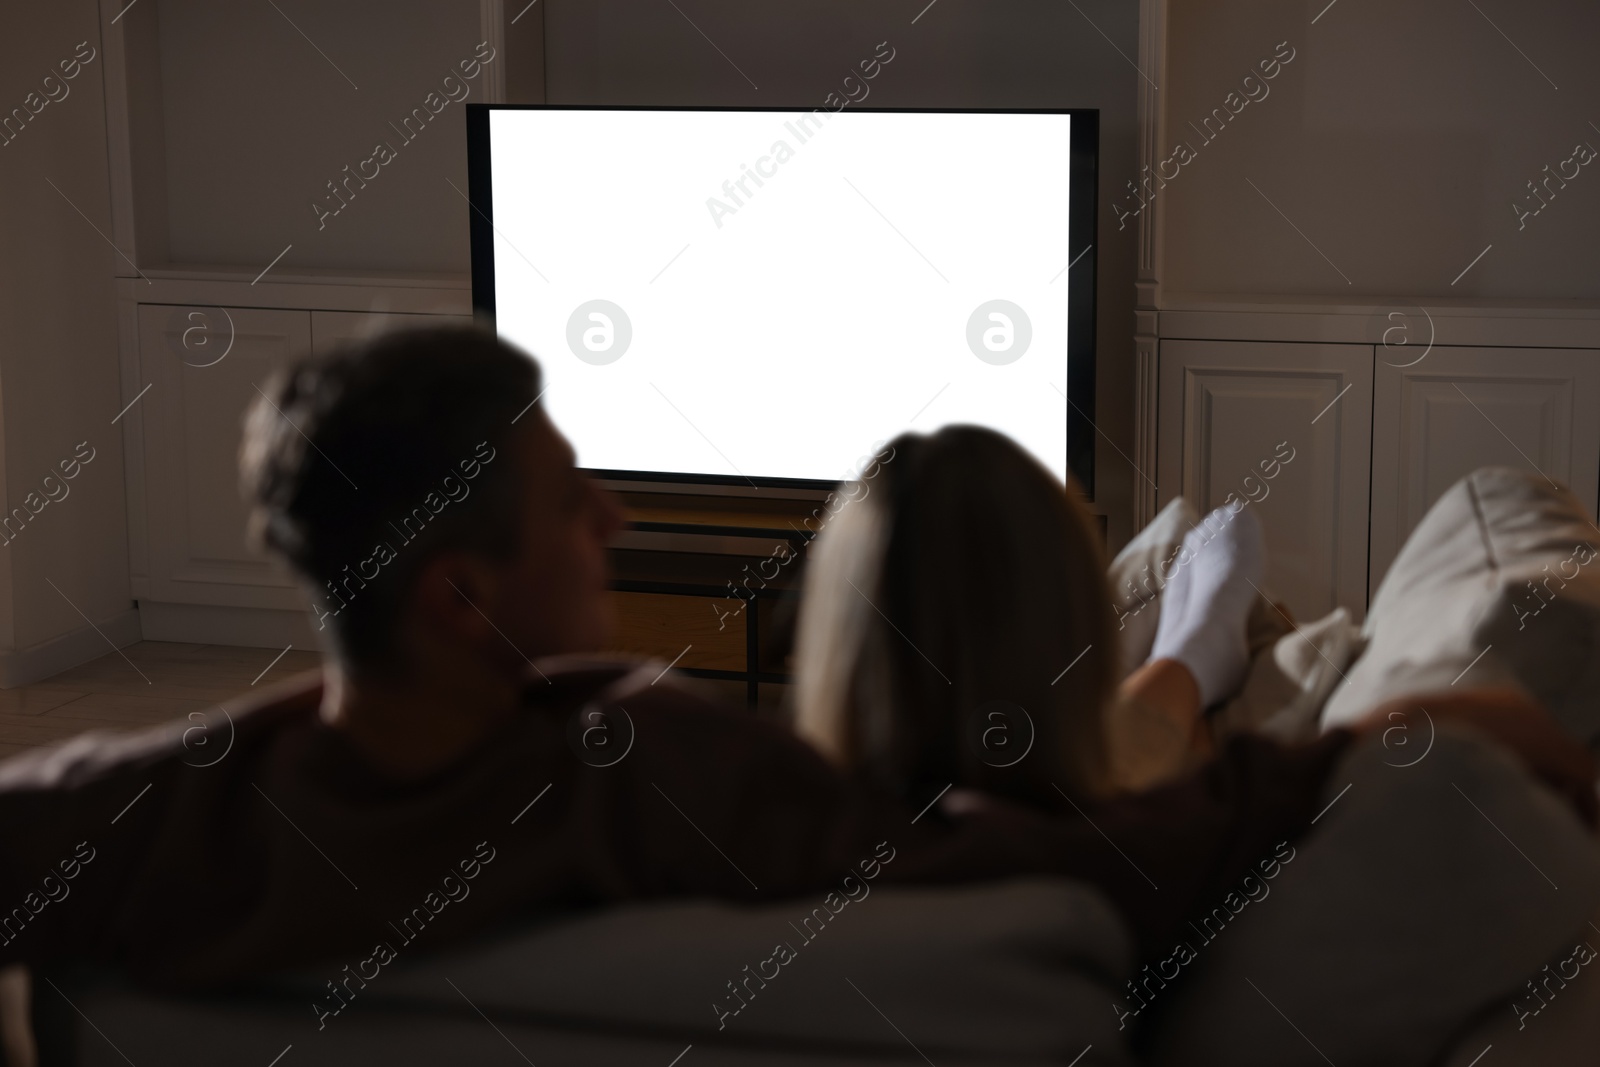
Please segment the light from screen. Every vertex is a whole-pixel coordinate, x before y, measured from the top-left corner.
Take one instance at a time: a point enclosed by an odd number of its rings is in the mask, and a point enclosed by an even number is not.
[[[490,112],[496,318],[500,334],[539,358],[545,377],[544,405],[587,469],[710,478],[838,480],[852,476],[877,445],[907,430],[929,432],[954,422],[988,426],[1010,435],[1064,481],[1066,476],[1070,118],[1068,114],[933,112],[510,109]]]

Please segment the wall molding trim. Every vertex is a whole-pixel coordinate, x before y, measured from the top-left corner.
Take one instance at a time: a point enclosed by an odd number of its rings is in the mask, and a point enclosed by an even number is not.
[[[376,275],[287,275],[279,280],[252,285],[248,274],[220,268],[213,270],[146,270],[150,280],[117,279],[118,297],[128,304],[167,304],[199,307],[270,308],[410,314],[471,315],[470,279],[464,276]]]
[[[1600,307],[1575,305],[1501,304],[1497,306],[1425,299],[1423,304],[1407,304],[1404,297],[1372,303],[1319,301],[1303,297],[1230,297],[1222,299],[1172,294],[1156,314],[1156,337],[1210,340],[1324,342],[1381,345],[1391,354],[1405,348],[1409,358],[1419,358],[1430,345],[1487,347],[1600,348]]]
[[[1138,258],[1135,307],[1135,375],[1133,523],[1135,530],[1143,528],[1158,512],[1157,488],[1152,477],[1158,462],[1158,310],[1161,304],[1162,202],[1153,196],[1138,216]],[[1138,100],[1139,182],[1163,158],[1160,148],[1164,131],[1164,106],[1157,79],[1165,80],[1167,0],[1140,0],[1139,67],[1141,75]]]
[[[320,645],[308,613],[301,611],[192,604],[179,604],[140,600],[138,621],[143,640],[229,645],[281,649],[290,645],[303,650],[318,650]]]
[[[98,624],[90,624],[27,647],[0,651],[0,690],[32,684],[141,640],[140,613],[136,607],[131,607]]]
[[[483,69],[486,75],[482,103],[506,103],[506,76],[504,59],[506,52],[506,24],[503,0],[479,0],[479,16],[480,30],[491,47],[498,62],[489,64]]]

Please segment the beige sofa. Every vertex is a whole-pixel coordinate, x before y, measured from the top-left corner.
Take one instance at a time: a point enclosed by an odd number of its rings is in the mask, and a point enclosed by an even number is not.
[[[324,1064],[772,1064],[1045,1064],[1414,1065],[1494,1063],[1592,1064],[1600,1038],[1600,968],[1587,968],[1535,1003],[1523,983],[1570,959],[1577,942],[1599,944],[1600,848],[1568,810],[1484,739],[1439,728],[1429,739],[1373,736],[1349,753],[1331,779],[1315,830],[1262,894],[1195,949],[1170,987],[1151,998],[1151,1024],[1137,1055],[1120,1025],[1134,960],[1111,902],[1071,881],[1029,880],[954,889],[880,889],[844,909],[770,981],[750,986],[736,1015],[729,995],[820,900],[745,909],[704,902],[665,903],[562,918],[393,969],[322,1027],[313,1006],[324,976],[284,977],[246,995],[180,1000],[129,989],[108,975],[54,973],[35,985],[33,1015],[42,1063],[75,1065]],[[1599,537],[1571,497],[1511,471],[1479,471],[1445,495],[1400,555],[1359,632],[1338,616],[1261,643],[1246,696],[1221,721],[1304,736],[1390,695],[1446,686],[1486,642],[1495,647],[1469,666],[1536,691],[1575,733],[1596,737],[1600,694],[1588,681],[1599,657],[1600,580],[1582,568],[1523,631],[1507,631],[1513,582]],[[1168,512],[1116,564],[1129,576],[1182,525]],[[1549,633],[1521,641],[1536,622]]]

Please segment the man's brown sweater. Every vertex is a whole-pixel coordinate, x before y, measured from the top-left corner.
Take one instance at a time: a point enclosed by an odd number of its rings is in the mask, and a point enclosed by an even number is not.
[[[1189,914],[1211,905],[1277,844],[1307,827],[1328,771],[1350,738],[1341,732],[1300,750],[1240,738],[1195,777],[1167,789],[1054,815],[1005,806],[953,820],[868,796],[842,779],[803,742],[753,715],[712,707],[637,664],[587,664],[548,669],[528,686],[524,712],[457,764],[419,783],[386,781],[319,714],[321,676],[305,676],[214,715],[206,730],[189,720],[134,735],[89,735],[0,764],[0,963],[88,959],[120,966],[139,979],[172,986],[208,985],[415,939],[434,948],[516,915],[639,898],[704,894],[745,902],[825,889],[884,845],[895,857],[881,868],[886,882],[956,882],[1032,873],[1072,876],[1097,885],[1122,910],[1146,955],[1163,951]],[[611,708],[614,753],[580,760],[584,708]]]

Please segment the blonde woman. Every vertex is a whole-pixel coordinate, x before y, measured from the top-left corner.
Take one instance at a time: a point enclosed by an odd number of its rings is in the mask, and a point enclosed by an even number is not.
[[[987,429],[955,425],[930,436],[903,434],[848,495],[851,499],[812,546],[797,629],[796,730],[836,766],[876,789],[922,807],[949,790],[943,809],[964,790],[1067,813],[1116,791],[1108,723],[1131,708],[1174,725],[1199,755],[1209,749],[1202,712],[1237,689],[1247,663],[1245,621],[1263,569],[1262,535],[1251,511],[1221,508],[1189,533],[1165,592],[1151,659],[1119,685],[1111,603],[1104,577],[1105,561],[1087,513],[1072,492],[1010,439]],[[1541,711],[1515,695],[1478,693],[1431,701],[1429,710],[1471,718],[1552,778],[1589,815],[1594,798],[1571,784],[1584,781],[1581,764]],[[1234,751],[1202,773],[1227,775],[1229,755],[1237,763],[1251,758]],[[1232,747],[1267,744],[1246,737]],[[1527,741],[1540,731],[1542,748]]]
[[[1099,713],[1114,685],[1113,615],[1104,581],[1104,561],[1081,505],[1050,473],[1004,436],[977,427],[951,427],[931,437],[903,435],[817,540],[809,560],[797,631],[796,730],[836,764],[851,768],[888,792],[913,798],[954,783],[1049,807],[1062,804],[1055,785],[1095,793],[1107,786],[1103,718]]]

